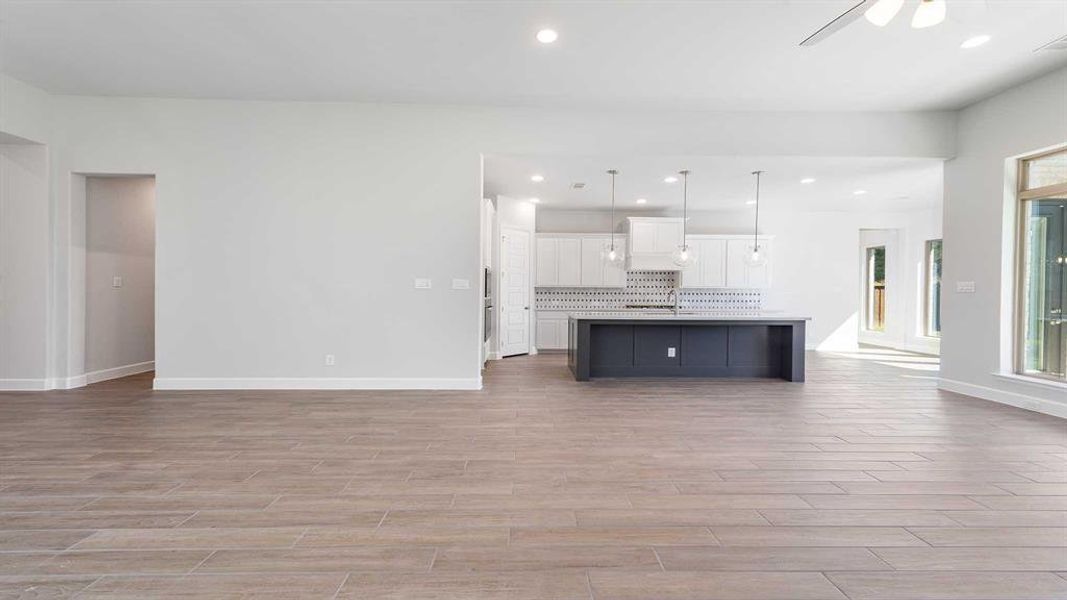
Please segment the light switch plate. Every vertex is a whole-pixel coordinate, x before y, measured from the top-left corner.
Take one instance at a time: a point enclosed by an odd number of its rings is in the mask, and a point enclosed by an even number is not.
[[[432,288],[432,280],[428,278],[416,278],[414,281],[414,287],[417,289],[428,289]]]
[[[123,278],[120,276],[115,276],[117,277],[113,277],[112,286],[114,288],[121,288],[123,285]]]
[[[956,293],[975,293],[975,281],[956,281]]]
[[[667,357],[670,358],[676,357],[676,348],[674,347],[668,347],[667,350]]]
[[[466,279],[452,279],[452,289],[458,290],[463,289],[470,289],[470,280]]]

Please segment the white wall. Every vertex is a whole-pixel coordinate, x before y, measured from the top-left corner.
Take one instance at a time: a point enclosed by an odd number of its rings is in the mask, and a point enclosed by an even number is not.
[[[155,181],[150,177],[88,177],[86,193],[85,344],[85,367],[89,382],[151,370],[154,352]],[[114,277],[122,277],[121,287],[114,287]]]
[[[772,287],[765,296],[765,309],[804,313],[813,317],[807,332],[807,346],[824,350],[851,350],[857,347],[861,327],[860,292],[862,284],[859,255],[861,229],[895,229],[901,232],[900,248],[908,250],[904,259],[893,260],[910,273],[922,255],[922,247],[927,239],[937,239],[940,234],[940,212],[934,209],[896,213],[874,212],[807,212],[795,210],[761,209],[760,234],[775,235],[775,252]],[[905,291],[897,294],[899,316],[895,320],[900,332],[892,339],[881,342],[900,348],[936,353],[938,344],[922,339],[920,332],[921,305],[915,306],[921,293],[915,278],[901,274],[900,278]],[[537,230],[541,232],[587,233],[608,231],[611,216],[608,211],[547,210],[542,207],[537,214]],[[753,226],[753,212],[746,211],[699,211],[690,213],[690,232],[696,234],[749,234]],[[650,211],[616,211],[615,231],[624,233],[627,216],[677,216],[670,212]]]
[[[48,165],[46,147],[38,144],[0,144],[0,389],[47,389],[49,324],[49,238]]]
[[[1067,386],[1030,383],[1003,376],[1012,373],[1011,360],[1014,268],[1013,259],[1015,211],[1013,158],[1067,142],[1067,69],[1063,69],[1012,89],[960,111],[957,157],[946,164],[944,221],[945,229],[942,363],[941,384],[943,388],[1047,412],[1067,416]],[[955,293],[956,281],[975,281],[975,293]]]
[[[475,387],[479,381],[478,325],[481,311],[478,289],[454,290],[436,283],[432,290],[413,290],[413,277],[478,279],[481,154],[639,154],[947,157],[952,153],[955,123],[951,113],[662,113],[384,105],[69,97],[49,97],[48,139],[51,160],[52,232],[58,246],[54,261],[57,376],[75,375],[76,364],[64,360],[78,336],[64,325],[72,310],[70,250],[72,201],[78,195],[70,173],[151,173],[156,175],[157,221],[157,376],[164,387]],[[31,128],[38,122],[28,103],[9,100],[8,96],[26,97],[25,85],[0,85],[3,125]],[[322,364],[326,353],[337,356],[334,368]]]

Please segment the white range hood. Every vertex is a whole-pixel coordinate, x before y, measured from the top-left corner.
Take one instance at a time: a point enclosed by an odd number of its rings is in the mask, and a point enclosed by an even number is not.
[[[680,218],[646,217],[628,217],[627,270],[634,271],[678,271],[682,269],[672,261],[672,253],[682,243],[684,219]]]

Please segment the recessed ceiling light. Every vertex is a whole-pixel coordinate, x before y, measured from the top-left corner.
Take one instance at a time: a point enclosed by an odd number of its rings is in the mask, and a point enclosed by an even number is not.
[[[558,34],[555,30],[546,28],[541,30],[536,33],[536,38],[540,43],[545,44],[550,44],[555,42],[558,38]]]
[[[808,184],[813,183],[817,180],[814,178],[808,177],[801,180],[800,179],[800,183],[804,184]]]
[[[991,36],[982,34],[984,35],[977,35],[967,39],[963,42],[962,42],[960,47],[964,49],[969,49],[978,47],[990,41]]]
[[[853,194],[858,196],[859,195],[863,195],[869,193],[865,190],[861,189],[853,191]]]
[[[538,198],[534,197],[529,199],[529,202],[534,204],[538,204],[542,201]]]
[[[635,200],[637,204],[643,204],[647,203],[647,199],[643,198],[639,198]]]
[[[678,178],[674,176],[666,176],[663,181],[666,183],[670,184],[678,182]]]
[[[947,10],[945,0],[920,0],[920,3],[915,12],[911,24],[912,28],[920,29],[937,25],[941,23],[945,20]]]
[[[544,176],[540,174],[535,174],[530,177],[531,181],[538,183],[543,182],[544,180]]]

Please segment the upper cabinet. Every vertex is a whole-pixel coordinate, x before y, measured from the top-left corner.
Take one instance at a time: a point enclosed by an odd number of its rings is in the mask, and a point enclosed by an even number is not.
[[[630,236],[615,235],[616,248],[629,254],[629,269],[621,264],[608,264],[603,257],[610,244],[610,236],[603,234],[537,234],[536,287],[625,288],[627,270],[658,271],[678,271],[679,267],[672,262],[671,255],[681,239],[681,219],[633,218]],[[764,289],[770,287],[773,258],[773,239],[767,236],[759,236],[761,251],[767,255],[766,264],[751,267],[746,260],[753,250],[753,237],[740,235],[689,235],[686,240],[697,256],[696,262],[680,272],[680,287],[687,289]],[[634,241],[634,235],[642,236],[641,240]]]
[[[545,237],[538,235],[537,240],[537,257],[536,286],[561,287],[579,286],[581,282],[581,237]]]
[[[765,289],[770,287],[773,253],[771,237],[759,236],[760,251],[765,253],[768,259],[766,263],[760,266],[750,266],[745,259],[752,254],[753,240],[751,236],[718,236],[696,235],[689,237],[689,245],[696,251],[697,260],[693,265],[682,271],[681,287],[687,289],[704,288],[753,289]]]
[[[696,262],[682,271],[681,276],[681,288],[727,288],[727,240],[723,239],[690,237],[689,243],[697,258]]]
[[[676,247],[681,244],[683,233],[683,218],[631,217],[628,218],[629,242],[627,249],[628,270],[666,270],[676,271],[680,268],[672,262],[672,254]]]
[[[537,254],[536,287],[624,287],[626,279],[623,265],[609,265],[603,259],[603,252],[610,244],[610,236],[602,234],[575,234],[571,235],[549,234],[537,234]],[[625,250],[626,236],[617,235],[614,242],[621,253]]]
[[[767,261],[761,266],[750,266],[746,260],[754,251],[755,241],[750,237],[746,237],[727,240],[727,287],[732,288],[765,289],[771,286],[771,269],[773,262],[773,244],[771,240],[760,236],[759,241],[760,251],[765,254]]]
[[[625,287],[626,272],[622,261],[612,264],[604,260],[604,253],[610,249],[611,242],[609,236],[586,236],[581,239],[581,276],[580,281],[582,287]],[[625,236],[615,236],[615,247],[621,256],[625,254]]]

